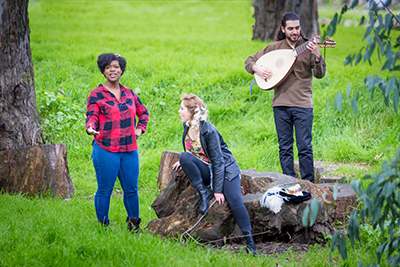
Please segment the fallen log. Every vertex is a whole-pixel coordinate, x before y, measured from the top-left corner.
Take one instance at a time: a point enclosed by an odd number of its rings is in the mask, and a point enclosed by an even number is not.
[[[241,182],[245,205],[249,213],[256,242],[276,241],[306,243],[323,242],[326,235],[332,232],[335,221],[345,219],[356,203],[356,195],[349,185],[345,184],[338,186],[338,192],[336,200],[333,199],[333,184],[314,184],[308,181],[296,179],[292,177],[272,172],[259,172],[252,170],[243,170]],[[158,218],[151,221],[147,227],[152,232],[164,236],[177,237],[194,225],[199,218],[197,211],[198,205],[198,194],[190,185],[189,181],[185,174],[181,171],[176,172],[170,171],[169,183],[161,192],[152,205]],[[266,208],[261,207],[259,201],[264,192],[275,185],[284,185],[289,183],[297,183],[301,185],[302,189],[311,193],[312,197],[317,199],[321,203],[315,223],[310,227],[304,227],[302,221],[303,212],[305,207],[310,204],[311,200],[306,201],[299,204],[283,204],[281,211],[276,214]],[[209,212],[193,231],[191,235],[203,242],[211,242],[232,238],[241,235],[238,227],[235,223],[231,212],[227,204],[221,205],[216,204],[209,208]],[[175,162],[171,161],[160,163],[164,170],[171,168]],[[174,158],[178,159],[177,152]]]

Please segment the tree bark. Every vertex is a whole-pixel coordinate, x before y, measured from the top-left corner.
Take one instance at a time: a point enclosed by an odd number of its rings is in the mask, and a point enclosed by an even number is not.
[[[71,197],[73,192],[73,186],[68,173],[66,150],[65,145],[44,145],[40,127],[39,117],[36,107],[36,102],[34,86],[34,75],[31,56],[29,31],[28,10],[28,0],[0,0],[0,190],[8,192],[20,192],[30,194],[49,194],[66,198]]]
[[[28,12],[28,0],[0,0],[0,96],[0,150],[12,149],[18,147],[41,144],[43,143],[39,121],[39,117],[36,108],[36,101],[34,87],[34,76],[31,55],[29,35]]]
[[[280,30],[281,20],[284,13],[289,11],[297,13],[300,17],[301,28],[304,36],[309,37],[315,34],[319,34],[318,13],[318,9],[317,0],[253,0],[255,24],[253,26],[253,35],[252,39],[269,40],[274,40]]]
[[[158,178],[158,186],[160,191],[161,191],[166,188],[166,187],[169,183],[172,176],[172,165],[178,161],[179,159],[179,154],[173,152],[165,151],[162,155],[160,163],[160,168]]]
[[[6,150],[0,151],[0,162],[4,163],[0,165],[0,188],[5,191],[10,192],[23,192],[28,195],[48,195],[57,197],[68,198],[72,197],[74,190],[72,183],[68,175],[66,150],[66,146],[61,144],[55,145],[44,145],[32,146],[11,150]]]

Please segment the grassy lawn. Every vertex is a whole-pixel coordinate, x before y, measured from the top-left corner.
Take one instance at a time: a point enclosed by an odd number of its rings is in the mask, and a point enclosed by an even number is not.
[[[27,198],[17,195],[0,194],[0,266],[226,266],[328,266],[341,263],[338,254],[333,254],[329,262],[329,247],[314,245],[307,253],[301,254],[291,251],[280,255],[252,257],[242,253],[233,254],[227,251],[202,248],[191,244],[184,246],[174,240],[164,239],[145,233],[135,236],[126,231],[125,212],[120,194],[113,194],[110,213],[111,227],[105,231],[97,225],[93,205],[93,195],[96,189],[96,182],[91,160],[91,139],[84,131],[86,98],[90,90],[104,80],[96,65],[97,55],[104,52],[115,52],[125,56],[129,64],[121,82],[137,92],[151,113],[148,133],[139,140],[141,165],[139,182],[141,215],[144,225],[156,217],[150,206],[157,195],[157,177],[160,157],[163,150],[181,150],[181,124],[177,114],[181,93],[192,92],[202,96],[208,105],[211,121],[218,127],[237,159],[242,169],[280,171],[277,141],[271,106],[272,92],[263,92],[256,89],[250,97],[249,86],[252,77],[245,72],[243,63],[246,57],[263,48],[265,43],[251,40],[251,27],[253,23],[251,1],[48,1],[30,0],[31,46],[34,66],[37,102],[47,143],[67,143],[69,168],[76,192],[73,199],[67,201],[48,198]],[[358,51],[365,28],[340,26],[335,37],[337,48],[326,51],[328,72],[323,80],[314,80],[314,158],[318,160],[369,165],[368,171],[376,170],[382,161],[391,157],[399,143],[400,116],[383,104],[383,96],[377,91],[372,98],[363,85],[365,75],[381,72],[378,64],[353,67],[342,65],[347,53]],[[350,97],[359,91],[358,113],[354,113],[346,97],[341,113],[334,108],[334,99],[339,90],[345,97],[351,83]],[[366,234],[366,242],[357,252],[360,256],[350,257],[349,265],[357,265],[357,257],[367,260],[373,256],[374,238]],[[344,171],[349,178],[361,177],[360,171],[345,167]],[[335,9],[323,7],[319,16],[329,18]],[[360,14],[350,13],[344,17],[352,20]]]

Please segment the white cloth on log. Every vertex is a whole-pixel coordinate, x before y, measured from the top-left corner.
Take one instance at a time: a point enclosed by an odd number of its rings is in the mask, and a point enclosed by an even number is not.
[[[275,186],[267,190],[263,195],[260,200],[260,203],[261,207],[264,207],[269,209],[276,214],[280,211],[283,203],[284,203],[284,199],[283,198],[279,193],[282,189],[283,188],[279,186]]]
[[[283,203],[286,202],[294,202],[293,197],[297,196],[298,197],[304,195],[299,184],[291,184],[284,186],[277,186],[273,187],[266,191],[262,197],[261,196],[260,203],[261,207],[265,207],[268,208],[276,214],[280,211]],[[307,198],[303,198],[305,199],[298,200],[294,203],[297,203],[309,199]]]

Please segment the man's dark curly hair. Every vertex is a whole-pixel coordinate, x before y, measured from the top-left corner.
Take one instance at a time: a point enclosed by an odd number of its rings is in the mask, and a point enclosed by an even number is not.
[[[100,54],[97,59],[97,64],[102,74],[104,71],[106,67],[107,66],[111,64],[111,62],[115,60],[119,62],[120,67],[122,71],[122,73],[124,73],[126,66],[126,59],[123,57],[117,54],[111,53],[103,53],[105,54]]]
[[[293,12],[285,12],[283,16],[281,21],[281,25],[282,27],[286,27],[286,22],[289,20],[300,20],[300,16]],[[285,33],[284,34],[280,28],[279,29],[276,39],[278,41],[282,40],[286,38]],[[303,35],[301,31],[300,33],[301,37],[307,40]]]

